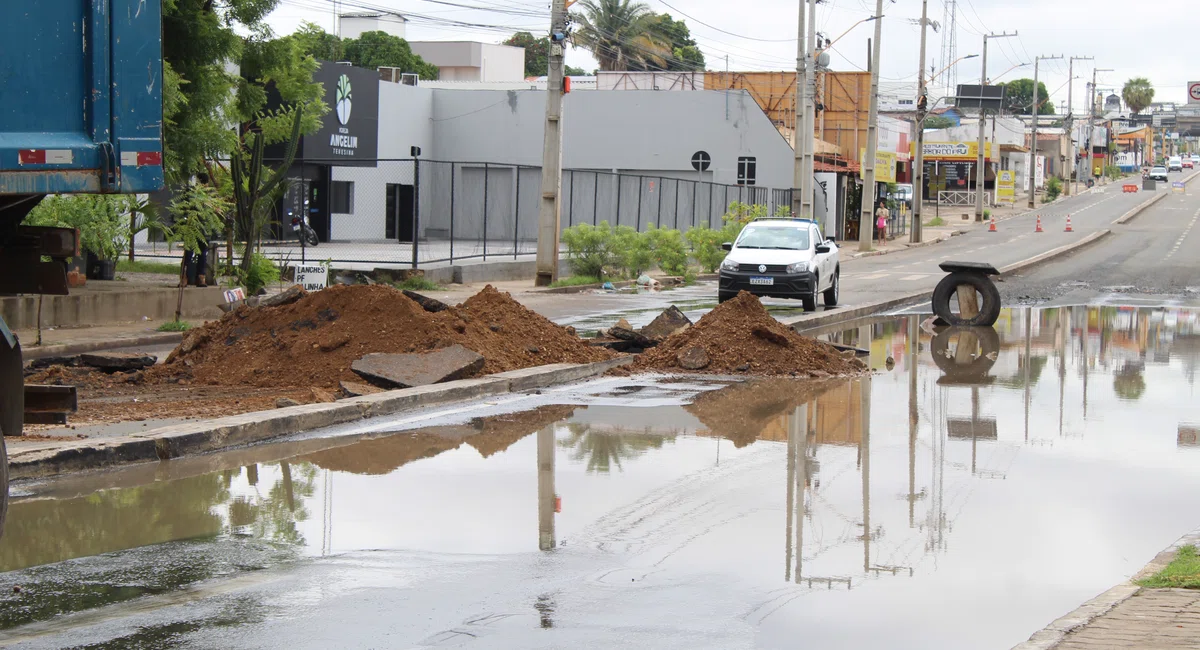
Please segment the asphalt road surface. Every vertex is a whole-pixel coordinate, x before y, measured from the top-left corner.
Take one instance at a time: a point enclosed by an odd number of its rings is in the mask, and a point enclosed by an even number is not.
[[[1189,187],[1189,194],[1172,194],[1155,204],[1127,224],[1111,226],[1112,234],[1093,245],[1047,264],[1015,276],[1000,284],[1002,296],[1006,304],[1066,305],[1075,304],[1116,304],[1129,305],[1200,306],[1200,201],[1200,187]]]

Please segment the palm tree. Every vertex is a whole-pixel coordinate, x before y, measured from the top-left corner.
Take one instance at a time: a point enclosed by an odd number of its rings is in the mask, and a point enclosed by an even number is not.
[[[1129,79],[1125,84],[1122,91],[1122,98],[1133,113],[1136,114],[1149,106],[1152,102],[1155,94],[1155,90],[1148,79],[1143,77]]]
[[[580,26],[575,38],[578,45],[592,51],[599,64],[600,70],[609,71],[629,70],[632,63],[665,69],[666,60],[673,55],[670,45],[655,28],[658,18],[645,3],[628,0],[579,0],[583,12],[573,17]]]

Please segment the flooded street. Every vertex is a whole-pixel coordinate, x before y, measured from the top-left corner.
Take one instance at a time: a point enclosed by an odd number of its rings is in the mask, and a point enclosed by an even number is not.
[[[1010,648],[1057,617],[1136,572],[1157,552],[1200,523],[1191,495],[1200,490],[1200,408],[1195,383],[1200,357],[1200,316],[1184,309],[1072,308],[1004,311],[994,330],[922,331],[920,315],[881,318],[821,338],[870,350],[871,377],[813,382],[717,378],[620,377],[316,431],[271,445],[15,486],[0,554],[0,647],[474,648]]]

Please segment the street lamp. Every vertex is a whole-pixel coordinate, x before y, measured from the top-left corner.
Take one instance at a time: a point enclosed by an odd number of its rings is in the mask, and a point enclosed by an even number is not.
[[[994,77],[989,79],[989,82],[993,82],[1006,75],[1010,72],[1018,68],[1025,67],[1031,64],[1027,63],[1020,63],[1011,67],[1007,70],[1000,74]]]
[[[960,62],[969,59],[978,57],[978,54],[970,54],[959,58],[952,62],[946,67],[929,78],[929,83],[930,83],[939,76],[947,71]]]
[[[833,45],[851,32],[856,26],[884,17],[872,15],[872,16],[862,19],[854,23],[836,38],[831,41],[827,41],[823,48],[818,48],[817,50],[818,56],[827,50],[832,49]]]

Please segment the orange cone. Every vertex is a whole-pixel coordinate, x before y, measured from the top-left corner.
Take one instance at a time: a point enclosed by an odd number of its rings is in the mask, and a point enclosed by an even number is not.
[[[1042,225],[1041,214],[1037,214],[1037,219],[1035,233],[1040,233],[1044,232]]]
[[[1073,232],[1073,228],[1072,228],[1070,215],[1068,213],[1066,221],[1066,226],[1064,232]]]
[[[988,232],[998,232],[996,225],[995,217],[993,216],[992,216],[989,229],[988,228]]]

